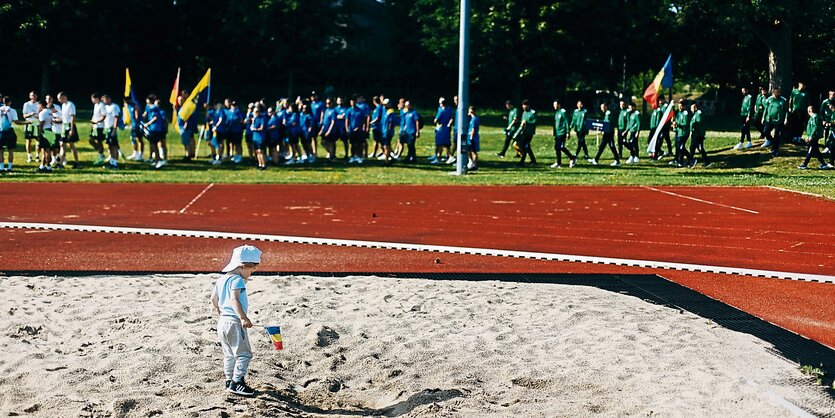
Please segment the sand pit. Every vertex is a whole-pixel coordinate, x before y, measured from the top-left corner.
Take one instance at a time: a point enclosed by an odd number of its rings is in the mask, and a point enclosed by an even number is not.
[[[251,329],[254,355],[248,382],[260,392],[256,398],[246,400],[224,392],[220,349],[216,341],[215,320],[208,298],[216,275],[177,276],[0,278],[0,346],[0,413],[48,416],[316,416],[320,415],[447,416],[584,416],[592,415],[795,416],[790,406],[828,405],[825,391],[809,383],[794,364],[769,352],[767,343],[752,336],[728,330],[698,316],[591,286],[369,278],[257,277],[249,284],[251,318],[261,325],[281,324],[286,349],[275,352],[262,331]],[[824,415],[835,411],[811,410]]]

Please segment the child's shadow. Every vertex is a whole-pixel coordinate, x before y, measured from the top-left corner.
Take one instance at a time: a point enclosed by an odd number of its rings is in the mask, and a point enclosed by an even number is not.
[[[405,400],[383,408],[377,409],[358,407],[354,409],[323,409],[316,406],[302,404],[293,396],[275,390],[259,391],[258,398],[269,401],[270,403],[277,402],[283,405],[275,407],[284,412],[291,413],[308,413],[324,415],[375,416],[395,417],[404,415],[409,413],[419,406],[447,401],[464,395],[463,391],[456,389],[443,390],[439,389],[424,389]]]

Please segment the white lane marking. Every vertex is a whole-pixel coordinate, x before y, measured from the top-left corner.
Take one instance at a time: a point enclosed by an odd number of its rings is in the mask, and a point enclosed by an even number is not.
[[[745,382],[750,386],[764,393],[769,400],[776,404],[781,406],[794,415],[794,416],[802,418],[814,418],[815,416],[804,410],[773,391],[763,388],[750,379]]]
[[[672,192],[659,189],[652,187],[647,186],[643,186],[645,189],[662,193],[673,196],[691,200],[711,205],[722,207],[753,214],[759,214],[759,212],[752,210],[724,204],[701,199]]]
[[[214,183],[210,183],[207,187],[203,189],[200,193],[185,206],[177,213],[182,214],[184,213],[198,200],[211,188],[214,186]]]
[[[793,193],[807,196],[819,198],[827,200],[831,200],[822,195],[809,192],[798,191],[776,186],[763,186],[767,188],[784,192]]]
[[[826,283],[835,283],[835,276],[718,266],[646,260],[602,257],[525,251],[517,251],[483,248],[356,240],[260,234],[224,232],[216,231],[167,229],[44,223],[0,222],[0,228],[110,233],[224,239],[277,242],[287,243],[401,250],[504,257],[599,264],[712,273],[795,280]]]

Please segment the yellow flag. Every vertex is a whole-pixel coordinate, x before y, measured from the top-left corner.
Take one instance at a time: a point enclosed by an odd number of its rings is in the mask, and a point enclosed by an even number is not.
[[[128,67],[126,69],[126,77],[125,88],[123,97],[124,101],[122,115],[123,113],[123,121],[126,126],[130,125],[132,121],[132,113],[127,105],[131,102],[135,106],[136,100],[132,90],[132,85]]]
[[[187,99],[183,103],[178,113],[179,117],[184,120],[188,120],[194,112],[198,110],[199,105],[203,103],[207,103],[209,99],[211,73],[211,69],[208,69],[204,77],[200,80]]]

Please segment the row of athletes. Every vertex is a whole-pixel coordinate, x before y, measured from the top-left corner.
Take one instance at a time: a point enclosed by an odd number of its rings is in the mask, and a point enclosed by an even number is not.
[[[617,111],[610,110],[608,103],[601,103],[597,118],[602,121],[602,140],[594,157],[590,157],[587,143],[589,114],[582,101],[578,101],[571,117],[558,99],[552,104],[555,112],[552,130],[556,160],[550,167],[563,168],[563,154],[568,158],[568,166],[574,168],[580,155],[592,165],[597,165],[606,149],[610,150],[613,157],[612,166],[620,166],[625,148],[629,155],[627,165],[640,162],[639,139],[642,127],[641,114],[634,103],[621,100]],[[649,138],[653,138],[656,130],[660,130],[655,146],[650,155],[650,159],[659,160],[669,155],[675,155],[670,164],[679,167],[695,167],[699,162],[698,155],[706,168],[711,165],[704,147],[705,133],[704,116],[695,101],[688,106],[686,102],[680,101],[671,123],[661,123],[665,107],[663,98],[659,98],[659,107],[651,113]],[[531,164],[536,164],[536,158],[531,147],[531,143],[536,132],[537,115],[528,100],[523,100],[521,113],[510,100],[505,103],[508,114],[503,117],[506,121],[504,146],[496,155],[503,159],[512,144],[520,161],[518,165],[523,167],[528,156]],[[576,151],[572,153],[566,146],[572,131],[577,139]],[[675,152],[670,135],[671,129],[675,131]]]

